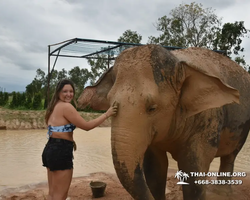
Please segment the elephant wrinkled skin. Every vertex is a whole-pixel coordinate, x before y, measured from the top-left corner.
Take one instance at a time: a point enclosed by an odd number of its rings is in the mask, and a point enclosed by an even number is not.
[[[189,172],[208,172],[210,164],[215,157],[220,157],[221,161],[219,172],[233,172],[234,162],[247,137],[250,126],[250,76],[244,69],[228,58],[215,52],[201,48],[193,48],[171,51],[157,45],[146,45],[128,49],[122,52],[116,59],[114,66],[105,73],[94,86],[86,87],[78,100],[79,107],[84,107],[88,105],[97,110],[105,110],[116,101],[119,105],[118,115],[112,118],[111,129],[111,139],[113,162],[118,177],[124,187],[135,200],[164,200],[168,165],[167,151],[178,162],[178,168],[189,175],[187,181],[190,185],[183,185],[183,198],[187,200],[206,199],[206,186],[193,183],[202,177],[191,177]],[[230,191],[230,185],[218,185],[219,190]],[[220,179],[230,179],[230,177],[220,177]]]

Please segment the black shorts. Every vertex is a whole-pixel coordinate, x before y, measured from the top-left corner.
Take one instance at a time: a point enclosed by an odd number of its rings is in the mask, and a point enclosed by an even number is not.
[[[61,170],[72,169],[73,167],[73,142],[68,140],[56,138],[52,138],[50,137],[44,149],[42,154],[42,158],[43,166],[48,168],[51,170],[49,171]]]

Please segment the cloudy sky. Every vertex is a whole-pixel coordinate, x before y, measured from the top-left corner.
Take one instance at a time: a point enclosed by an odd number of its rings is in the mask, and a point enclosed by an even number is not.
[[[142,43],[147,43],[149,36],[160,36],[154,25],[157,19],[165,15],[169,15],[170,10],[174,9],[182,3],[190,3],[194,1],[174,0],[176,1],[160,0],[60,0],[0,0],[0,91],[3,87],[7,92],[18,91],[25,91],[25,87],[34,80],[38,67],[47,73],[48,53],[48,45],[74,38],[81,38],[101,40],[115,41],[127,30],[137,31],[142,37]],[[250,0],[201,0],[194,2],[203,4],[203,8],[213,8],[216,15],[221,18],[223,23],[239,21],[244,21],[246,29],[250,29]],[[59,58],[56,67],[59,70],[63,68],[68,70],[76,66],[87,68],[86,62],[80,59],[66,58]],[[246,62],[250,65],[250,38],[243,40],[243,46],[245,49]]]

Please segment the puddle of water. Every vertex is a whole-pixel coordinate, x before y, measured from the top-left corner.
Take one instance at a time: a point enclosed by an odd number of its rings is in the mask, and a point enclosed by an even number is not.
[[[42,166],[41,155],[46,142],[47,142],[46,134],[47,130],[8,130],[2,131],[1,129],[0,134],[0,191],[7,188],[15,188],[24,185],[48,181],[47,180],[46,168]],[[97,128],[88,132],[78,129],[74,130],[74,138],[77,144],[77,151],[74,152],[74,177],[84,176],[96,172],[102,172],[115,173],[111,153],[110,132],[110,128]]]

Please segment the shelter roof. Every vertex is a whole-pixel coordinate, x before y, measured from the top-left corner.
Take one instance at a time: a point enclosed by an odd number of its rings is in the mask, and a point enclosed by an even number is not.
[[[76,38],[68,40],[58,43],[49,45],[50,50],[49,51],[49,56],[55,56],[79,58],[90,58],[94,59],[97,58],[97,55],[104,55],[109,56],[109,59],[113,59],[117,56],[124,50],[130,47],[143,45],[145,44],[133,43],[128,43],[109,41],[101,40],[85,39],[79,38]],[[176,47],[164,46],[166,48],[170,50],[179,49],[180,49],[180,47]]]

